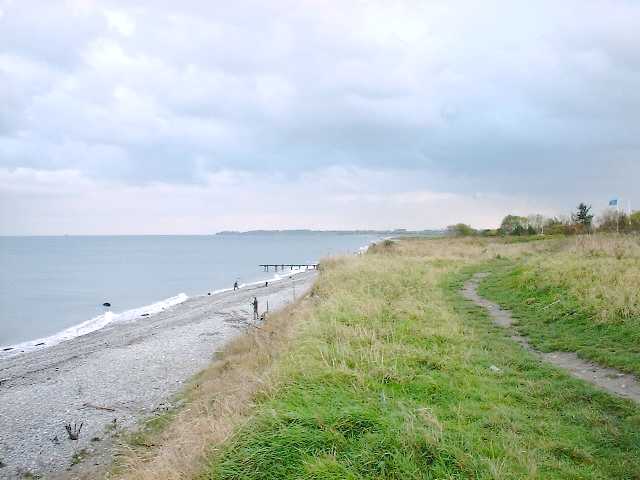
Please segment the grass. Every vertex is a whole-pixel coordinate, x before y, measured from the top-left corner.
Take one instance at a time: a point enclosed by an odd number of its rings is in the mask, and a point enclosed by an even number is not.
[[[316,289],[317,299],[312,318],[297,344],[280,366],[282,378],[276,391],[259,397],[252,417],[212,458],[200,479],[369,478],[425,479],[454,478],[638,478],[640,474],[640,410],[629,402],[611,397],[569,377],[528,355],[494,328],[484,312],[462,300],[457,291],[470,272],[454,268],[457,261],[407,257],[389,252],[343,262],[324,274]],[[491,366],[497,366],[501,373],[493,373]]]
[[[529,336],[533,345],[544,351],[569,351],[602,364],[640,375],[640,262],[640,246],[636,239],[612,237],[586,237],[567,242],[560,248],[515,261],[495,263],[491,269],[493,275],[480,285],[480,293],[512,310],[517,319],[520,331]]]
[[[86,459],[89,453],[86,449],[81,449],[77,451],[72,455],[70,465],[73,466],[79,464]]]
[[[140,428],[127,436],[126,440],[127,444],[132,448],[146,449],[151,448],[156,446],[155,439],[170,426],[176,415],[176,409],[170,409],[170,410],[159,413],[145,420]]]
[[[24,472],[21,476],[22,479],[36,480],[41,478],[41,476],[28,471],[26,472]]]
[[[626,400],[612,397],[545,364],[525,352],[494,326],[484,311],[463,300],[458,292],[464,280],[488,263],[508,270],[513,264],[567,250],[567,240],[510,243],[479,239],[414,240],[377,245],[370,255],[325,262],[313,294],[289,310],[270,318],[263,330],[252,331],[233,342],[211,367],[196,378],[186,396],[186,405],[158,435],[156,448],[141,457],[138,451],[128,458],[123,478],[134,479],[370,479],[525,479],[640,479],[640,408]]]

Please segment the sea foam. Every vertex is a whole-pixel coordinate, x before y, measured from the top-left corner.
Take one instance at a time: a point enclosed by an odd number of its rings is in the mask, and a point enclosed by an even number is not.
[[[186,301],[188,297],[184,292],[177,295],[149,305],[128,310],[118,313],[110,311],[63,330],[50,336],[3,347],[10,350],[4,351],[0,351],[0,359],[10,357],[35,350],[46,348],[83,335],[102,329],[111,324],[139,320],[143,315],[146,317],[160,312],[168,308]]]

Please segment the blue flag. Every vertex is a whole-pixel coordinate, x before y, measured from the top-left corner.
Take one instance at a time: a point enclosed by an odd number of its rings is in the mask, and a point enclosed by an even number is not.
[[[618,199],[611,199],[609,202],[609,206],[617,206],[618,204]]]

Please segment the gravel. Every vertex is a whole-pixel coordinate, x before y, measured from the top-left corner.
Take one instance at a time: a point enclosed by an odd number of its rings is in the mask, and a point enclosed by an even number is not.
[[[310,289],[316,275],[312,272],[306,272],[262,286],[245,287],[240,290],[196,297],[156,314],[125,323],[113,323],[102,329],[48,348],[0,360],[0,479],[21,478],[29,474],[46,478],[72,478],[77,469],[100,468],[111,463],[114,432],[135,427],[140,419],[171,407],[171,399],[189,378],[207,365],[223,344],[252,323],[251,299],[257,295],[262,312],[268,300],[270,310],[278,309],[293,301],[294,290],[298,297]],[[82,425],[78,441],[69,440],[65,424]]]

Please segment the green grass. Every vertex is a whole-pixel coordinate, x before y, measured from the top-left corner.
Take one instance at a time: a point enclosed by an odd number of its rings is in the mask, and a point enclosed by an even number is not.
[[[256,399],[254,414],[212,457],[201,479],[523,479],[640,479],[640,408],[628,401],[610,396],[535,359],[510,340],[490,320],[484,311],[463,300],[458,291],[473,269],[462,270],[462,263],[379,254],[342,262],[326,267],[314,291],[315,304],[313,320],[302,328],[297,346],[279,363],[279,383]]]
[[[171,409],[164,412],[158,413],[144,420],[139,428],[127,436],[126,441],[128,445],[134,448],[150,448],[155,446],[155,441],[159,434],[163,432],[172,422],[176,414],[175,409]]]
[[[89,454],[88,450],[83,448],[77,451],[72,455],[71,462],[71,466],[74,466],[80,463],[86,459]]]
[[[638,318],[632,318],[609,321],[599,321],[599,314],[602,310],[601,300],[590,298],[581,298],[564,284],[556,284],[539,270],[533,275],[531,262],[524,263],[503,261],[494,263],[491,269],[492,275],[481,283],[479,291],[482,295],[497,302],[506,308],[510,309],[517,320],[518,329],[527,336],[535,347],[543,351],[563,351],[576,352],[579,356],[628,372],[640,375],[640,323]],[[567,276],[562,283],[568,283]],[[582,281],[595,281],[583,278]]]

